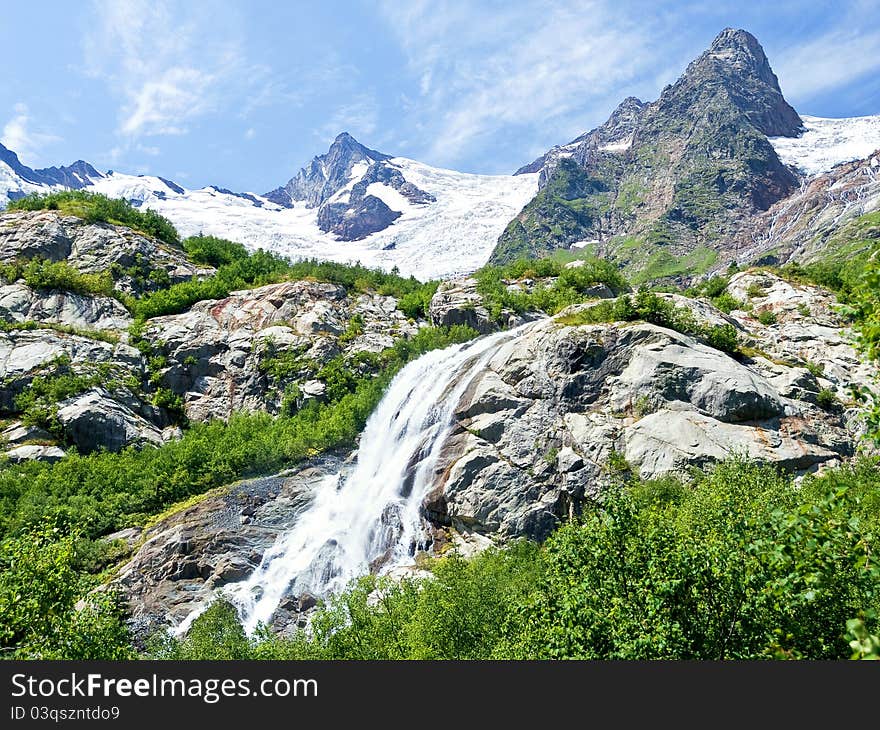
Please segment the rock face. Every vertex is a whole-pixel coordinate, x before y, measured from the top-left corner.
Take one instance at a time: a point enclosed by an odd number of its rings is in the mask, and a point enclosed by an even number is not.
[[[54,463],[65,457],[65,452],[56,446],[32,444],[30,445],[23,445],[15,447],[5,452],[5,456],[13,463],[20,463],[28,461],[40,461],[48,463]]]
[[[375,162],[390,159],[391,156],[368,148],[361,144],[345,131],[337,136],[326,154],[316,157],[284,186],[268,193],[264,197],[282,206],[289,207],[296,201],[305,201],[309,207],[318,207],[348,183],[356,165],[367,167]]]
[[[555,317],[530,326],[517,338],[500,347],[463,398],[456,415],[460,426],[444,447],[445,457],[435,490],[426,508],[438,521],[472,531],[542,538],[588,495],[596,495],[612,477],[613,468],[628,469],[647,479],[741,454],[796,471],[809,471],[851,455],[863,430],[853,392],[871,385],[876,369],[860,362],[825,294],[813,287],[797,287],[767,274],[741,274],[731,282],[731,294],[741,295],[760,281],[767,294],[752,301],[753,313],[735,312],[728,317],[704,301],[691,304],[696,316],[709,324],[732,323],[743,341],[762,354],[736,359],[675,331],[640,323],[563,326]],[[817,406],[817,394],[824,388],[835,392],[839,403],[832,408]],[[767,307],[777,314],[777,323],[764,326],[752,316]]]
[[[880,150],[863,160],[840,164],[827,173],[808,180],[800,190],[775,204],[738,235],[732,251],[720,264],[732,259],[741,262],[784,263],[790,261],[842,260],[867,252],[880,235]]]
[[[136,637],[143,639],[161,626],[178,624],[200,603],[210,601],[216,589],[247,577],[259,563],[263,554],[282,530],[287,529],[311,498],[316,487],[327,474],[336,472],[342,464],[341,457],[325,456],[308,465],[283,475],[248,480],[212,493],[196,504],[168,517],[138,536],[134,543],[140,545],[129,562],[121,568],[112,584],[123,590]],[[296,626],[300,611],[308,609],[291,599],[276,615],[274,625],[280,629]]]
[[[717,37],[710,48],[691,64],[675,84],[664,89],[657,101],[645,104],[634,98],[626,99],[603,126],[549,152],[519,172],[541,172],[541,190],[504,231],[490,260],[501,263],[523,255],[539,256],[581,241],[592,242],[593,253],[610,256],[637,269],[645,267],[653,254],[682,256],[707,247],[717,253],[746,220],[798,189],[798,177],[781,162],[767,137],[797,135],[803,124],[795,111],[786,103],[760,44],[747,31],[727,29]]]
[[[132,322],[131,316],[121,303],[110,297],[96,297],[58,290],[46,291],[36,291],[22,282],[18,282],[0,287],[0,319],[15,323],[32,322],[58,324],[85,330],[125,330]]]
[[[170,425],[167,418],[160,409],[138,400],[127,393],[114,395],[102,388],[94,388],[62,402],[58,406],[57,417],[67,438],[83,453],[89,453],[99,448],[117,452],[128,445],[160,445],[163,441],[161,427]]]
[[[477,290],[477,282],[471,278],[441,283],[431,301],[429,307],[429,318],[434,326],[444,326],[465,325],[483,334],[497,330],[498,326],[491,319],[482,297]]]
[[[53,211],[17,212],[0,214],[0,262],[22,259],[42,258],[52,261],[64,261],[84,273],[110,272],[119,291],[140,292],[153,287],[145,274],[155,270],[164,272],[172,283],[213,274],[213,269],[196,266],[189,261],[182,250],[173,248],[121,226],[88,222],[73,216],[63,216]]]
[[[333,284],[297,280],[232,294],[226,299],[201,302],[185,313],[150,320],[144,336],[168,362],[160,372],[161,384],[183,397],[187,416],[194,421],[228,417],[235,410],[279,412],[286,386],[313,380],[317,368],[340,353],[377,352],[391,346],[396,337],[412,334],[417,330],[396,307],[396,299],[377,295],[348,296],[344,288]],[[270,366],[281,358],[286,358],[285,372],[280,375]]]

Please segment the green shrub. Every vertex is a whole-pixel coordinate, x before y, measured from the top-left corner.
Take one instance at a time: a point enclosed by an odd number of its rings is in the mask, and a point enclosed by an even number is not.
[[[616,293],[628,290],[629,286],[615,265],[605,260],[595,259],[585,260],[582,266],[567,269],[563,261],[551,258],[544,258],[535,260],[521,259],[503,266],[487,266],[474,274],[477,284],[477,290],[494,320],[501,322],[502,310],[507,309],[517,312],[538,311],[554,314],[567,306],[592,299],[588,293],[591,288],[599,284],[604,284]],[[552,282],[538,282],[533,284],[531,291],[509,291],[506,282],[511,280],[520,281],[552,278]]]
[[[57,289],[87,295],[112,296],[116,294],[114,290],[112,277],[106,272],[99,274],[88,274],[80,272],[65,261],[54,262],[43,259],[18,260],[0,265],[0,277],[11,283],[22,278],[27,285],[35,289],[48,290]]]
[[[89,595],[80,608],[76,605],[95,583],[79,570],[78,540],[76,533],[63,531],[43,522],[15,537],[7,537],[0,542],[0,644],[7,653],[6,658],[34,659],[111,660],[127,658],[132,654],[121,610],[113,592]]]
[[[655,292],[642,289],[634,297],[623,296],[613,300],[606,300],[596,305],[570,315],[560,316],[557,321],[565,325],[594,324],[619,321],[635,321],[640,320],[696,337],[713,347],[731,353],[737,353],[739,346],[736,329],[731,324],[719,325],[707,325],[698,322],[690,309],[676,305],[671,300],[663,298]]]
[[[835,410],[839,407],[840,403],[836,393],[833,389],[827,388],[823,388],[817,395],[816,399],[817,405],[823,409],[829,411]]]
[[[773,325],[777,323],[777,316],[772,310],[766,309],[759,312],[757,316],[758,321],[763,325],[768,326]]]

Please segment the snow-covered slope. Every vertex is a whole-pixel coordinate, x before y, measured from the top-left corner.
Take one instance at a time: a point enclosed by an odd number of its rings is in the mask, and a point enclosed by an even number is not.
[[[435,168],[404,158],[393,158],[387,162],[400,170],[406,180],[437,199],[433,203],[415,204],[388,185],[372,182],[367,190],[401,215],[392,225],[359,241],[338,241],[334,235],[322,232],[317,225],[317,209],[298,201],[286,209],[256,194],[238,194],[212,187],[189,191],[162,178],[114,173],[93,180],[92,190],[113,197],[124,197],[170,218],[183,237],[201,232],[238,241],[251,248],[263,248],[295,258],[313,257],[342,262],[355,262],[389,269],[395,266],[404,274],[422,279],[452,276],[477,269],[484,264],[505,226],[537,192],[537,174],[493,176],[476,175]],[[364,170],[354,168],[348,189],[357,181]]]
[[[777,137],[769,138],[781,160],[786,164],[796,168],[811,177],[826,172],[839,163],[866,158],[880,147],[880,115],[837,119],[813,117],[801,115],[806,131],[798,138]]]

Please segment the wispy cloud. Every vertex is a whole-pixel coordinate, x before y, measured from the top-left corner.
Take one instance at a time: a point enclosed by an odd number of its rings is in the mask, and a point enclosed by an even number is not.
[[[453,164],[488,136],[507,129],[541,128],[543,137],[583,132],[585,109],[601,108],[604,115],[621,95],[621,90],[658,77],[668,82],[662,46],[664,39],[655,33],[657,23],[625,13],[614,12],[611,3],[598,1],[489,4],[477,7],[463,0],[418,1],[404,8],[390,0],[384,4],[385,15],[407,55],[409,65],[418,80],[420,102],[414,105],[420,118],[422,136],[433,140],[425,153],[442,164]]]
[[[247,71],[238,40],[228,29],[235,27],[235,23],[228,23],[230,11],[193,4],[170,3],[165,0],[93,0],[93,23],[83,42],[86,73],[104,80],[121,100],[117,133],[130,141],[145,136],[176,135],[185,134],[194,120],[216,108],[226,87],[246,77]]]
[[[346,103],[338,107],[324,124],[316,131],[316,135],[323,141],[331,140],[341,132],[346,131],[368,143],[370,137],[377,131],[379,119],[379,111],[378,102],[372,94],[366,93],[359,93],[354,96]]]
[[[850,84],[868,75],[880,72],[880,31],[873,27],[867,27],[859,21],[860,7],[865,3],[857,3],[849,12],[844,14],[837,23],[821,35],[789,48],[781,54],[776,66],[783,92],[793,101],[808,100],[821,94]]]
[[[39,153],[46,145],[60,141],[60,137],[44,131],[40,131],[33,128],[29,110],[26,104],[19,102],[13,107],[13,115],[4,125],[0,142],[9,149],[15,152],[25,161],[33,164]]]

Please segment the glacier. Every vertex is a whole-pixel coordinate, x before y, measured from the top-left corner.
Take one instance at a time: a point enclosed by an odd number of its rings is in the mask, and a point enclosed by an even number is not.
[[[880,115],[845,118],[825,118],[801,115],[806,130],[797,138],[775,137],[768,138],[782,162],[799,170],[809,177],[824,173],[840,163],[866,158],[880,147]]]

